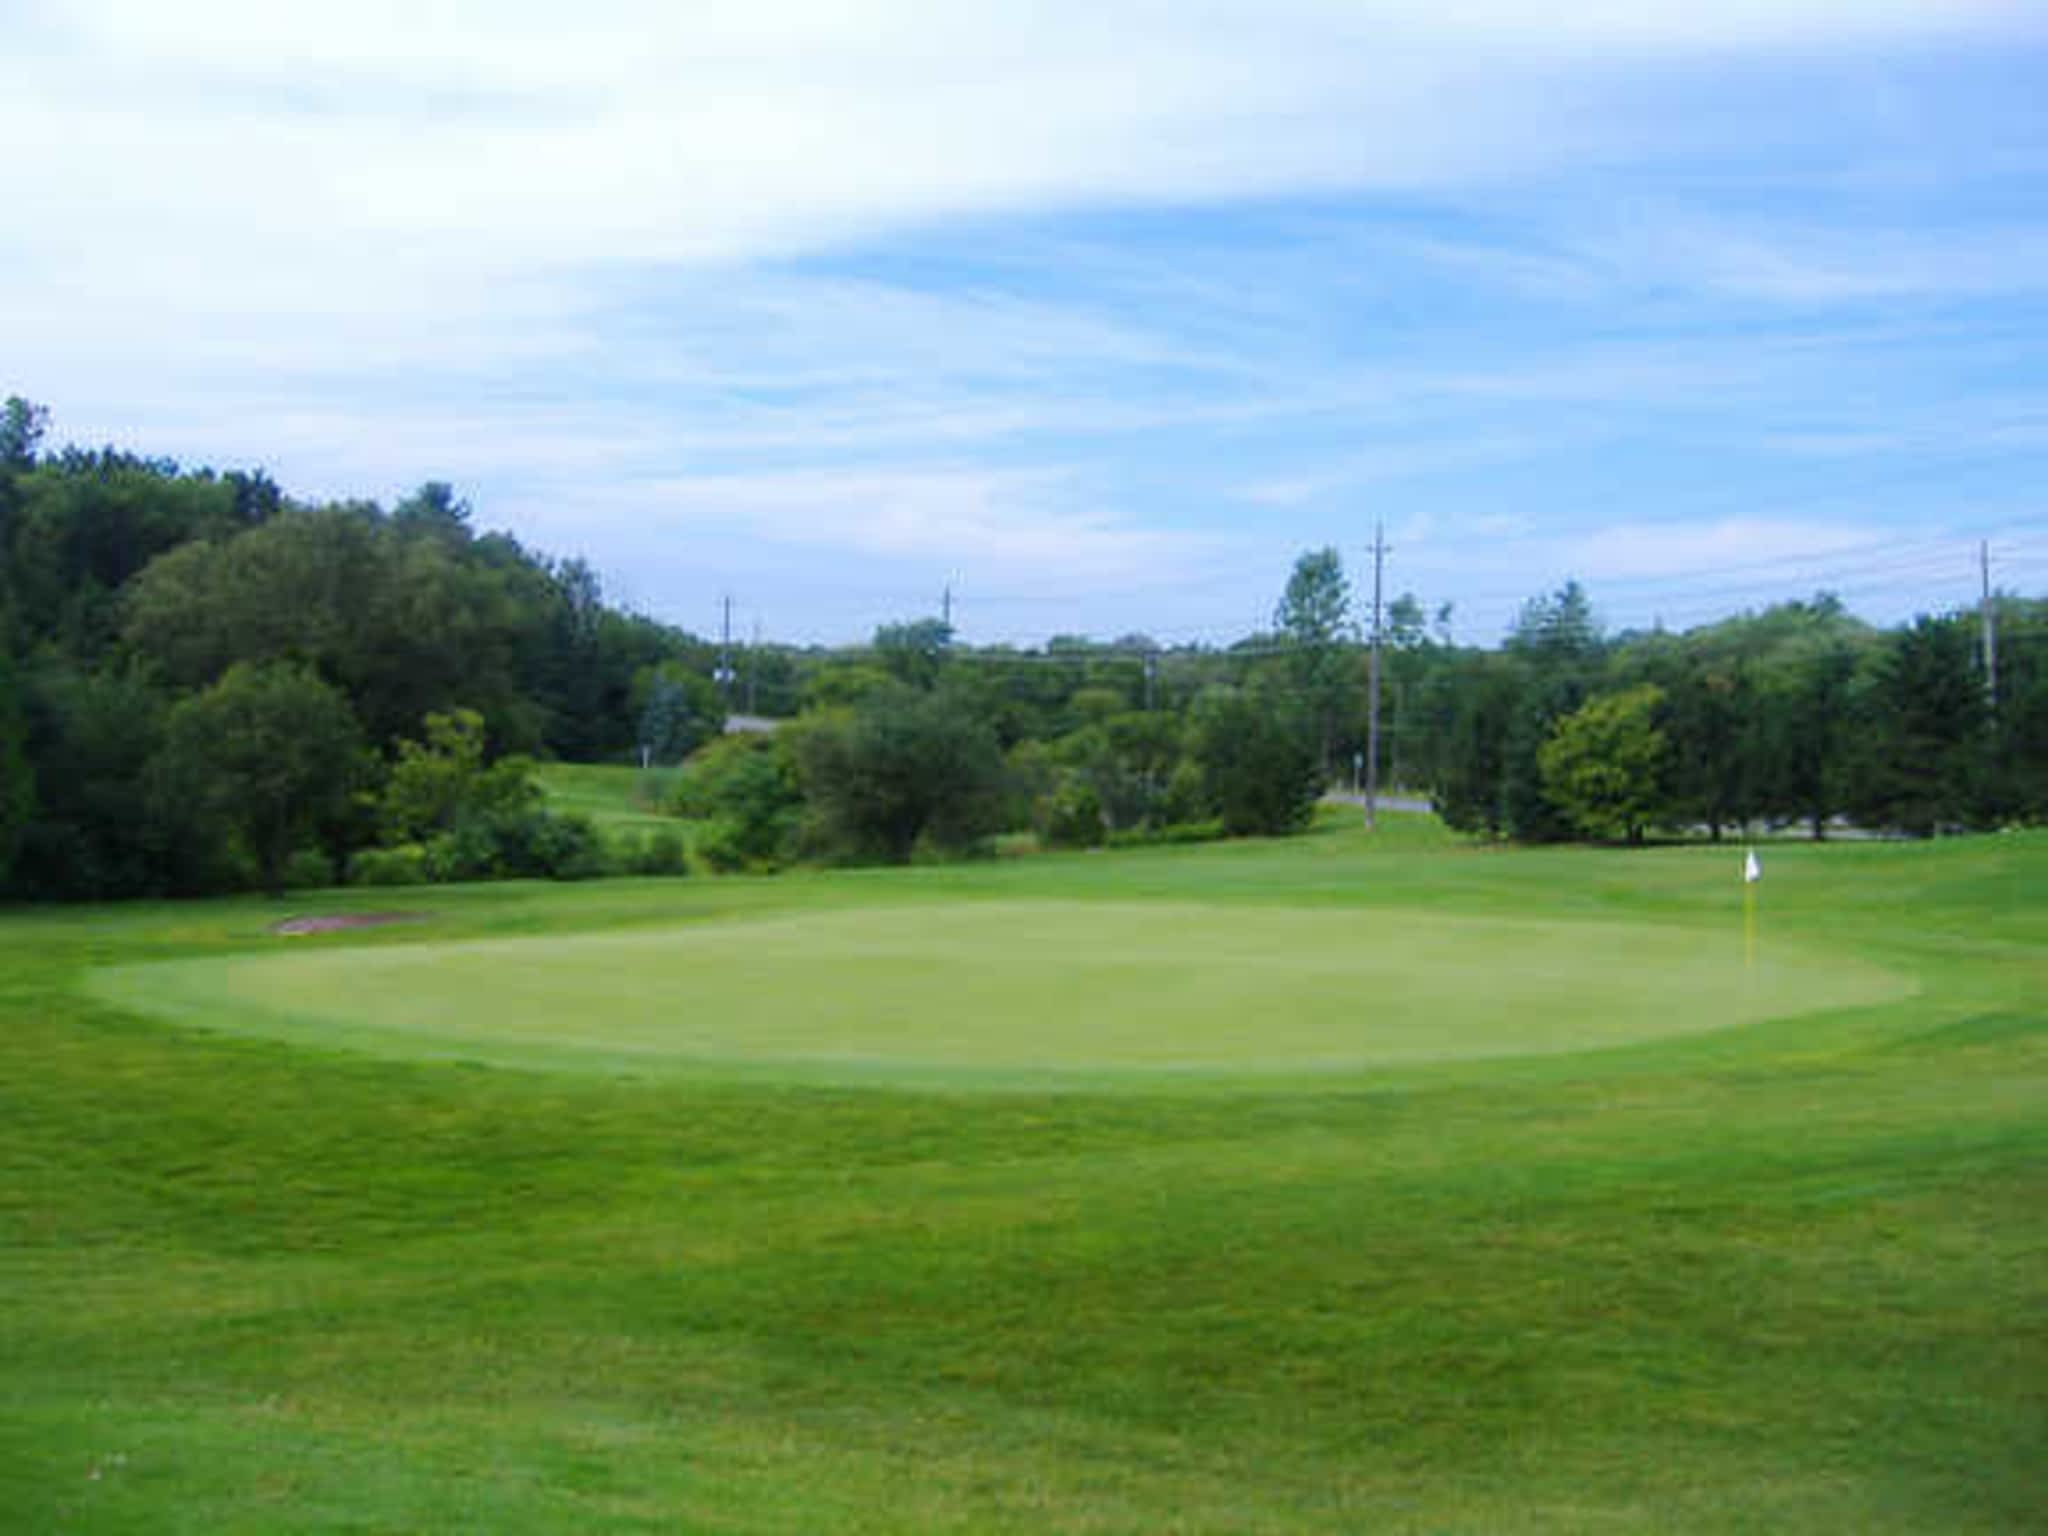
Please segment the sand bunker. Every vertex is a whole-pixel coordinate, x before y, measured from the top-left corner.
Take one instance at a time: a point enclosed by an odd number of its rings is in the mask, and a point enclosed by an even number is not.
[[[283,936],[302,936],[422,921],[426,920],[426,914],[399,912],[372,912],[366,913],[328,914],[292,917],[272,924],[269,930],[272,934]]]

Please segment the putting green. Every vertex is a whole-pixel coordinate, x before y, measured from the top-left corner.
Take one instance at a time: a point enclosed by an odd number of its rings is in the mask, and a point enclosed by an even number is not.
[[[303,948],[101,970],[92,983],[99,995],[147,1013],[205,1027],[412,1057],[458,1057],[529,1066],[598,1069],[722,1063],[867,1075],[1311,1071],[1403,1062],[1580,1050],[1898,997],[1911,983],[1865,962],[1823,952],[1771,953],[1745,971],[1737,937],[1674,927],[1261,907],[994,901],[828,911],[658,929],[461,943],[352,947],[295,939]]]

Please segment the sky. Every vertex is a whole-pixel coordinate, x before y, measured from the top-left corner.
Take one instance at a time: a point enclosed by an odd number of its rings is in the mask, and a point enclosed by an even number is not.
[[[1580,579],[1609,627],[1688,626],[1825,588],[1877,623],[1973,602],[1984,548],[2001,589],[2048,593],[2048,3],[2004,0],[1041,0],[1028,4],[810,0],[290,4],[277,0],[0,0],[0,388],[49,406],[53,438],[267,471],[299,499],[397,498],[427,479],[453,481],[482,526],[594,566],[615,603],[710,634],[729,595],[737,632],[793,642],[848,641],[951,602],[964,640],[1032,644],[1058,633],[1224,643],[1264,627],[1298,554],[1335,546],[1362,597],[1383,526],[1386,595],[1412,591],[1464,643],[1495,643],[1524,600]]]

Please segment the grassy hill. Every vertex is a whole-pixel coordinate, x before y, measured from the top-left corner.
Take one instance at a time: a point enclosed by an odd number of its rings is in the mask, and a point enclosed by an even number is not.
[[[286,909],[251,901],[0,916],[0,1509],[32,1530],[1151,1531],[2015,1530],[2039,1527],[2048,1475],[2048,837],[1769,850],[1755,971],[1744,969],[1737,854],[1725,849],[1519,851],[1466,847],[1407,817],[1373,839],[1337,821],[1304,839],[784,878],[331,893],[290,910],[409,909],[425,921],[301,939],[267,932]]]
[[[606,832],[623,830],[637,832],[666,828],[675,831],[681,824],[658,809],[674,770],[645,771],[624,765],[549,763],[537,766],[535,774],[551,811],[584,814]]]

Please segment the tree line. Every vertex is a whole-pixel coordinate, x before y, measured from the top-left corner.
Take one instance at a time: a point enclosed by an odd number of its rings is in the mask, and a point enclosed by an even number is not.
[[[688,861],[680,835],[609,846],[586,821],[549,811],[529,771],[534,758],[672,766],[659,806],[689,819],[694,859],[715,869],[964,853],[1008,832],[1063,846],[1297,830],[1364,749],[1367,643],[1346,574],[1334,550],[1300,556],[1265,631],[1224,648],[1065,637],[1040,648],[966,647],[935,617],[882,625],[864,647],[721,646],[607,604],[591,570],[479,529],[451,487],[432,482],[388,509],[368,502],[298,503],[261,473],[216,473],[110,449],[45,451],[45,413],[14,398],[0,410],[0,895],[30,899],[107,898],[314,882],[680,871]],[[2001,595],[1996,691],[1978,660],[1976,614],[1944,613],[1880,631],[1821,595],[1685,632],[1604,633],[1583,590],[1574,584],[1529,602],[1500,647],[1457,646],[1407,593],[1387,608],[1380,727],[1384,779],[1430,796],[1453,827],[1496,837],[1617,839],[1798,822],[1820,836],[1839,820],[1918,833],[2038,818],[2048,809],[2048,604]],[[721,737],[729,712],[750,707],[783,729]]]
[[[42,451],[46,414],[16,397],[0,408],[0,893],[31,900],[189,894],[346,873],[353,854],[378,843],[389,822],[380,800],[409,743],[424,747],[441,719],[440,752],[455,751],[444,723],[460,716],[477,757],[598,760],[634,751],[647,707],[678,676],[698,684],[673,722],[673,742],[688,746],[718,729],[708,645],[683,631],[608,607],[588,566],[531,552],[506,534],[479,532],[449,486],[430,483],[388,510],[368,502],[299,504],[261,473],[217,473],[111,449]],[[503,801],[484,804],[472,822],[499,826],[505,872],[554,872],[580,857],[556,845],[590,838],[552,823],[531,792],[522,829]]]
[[[1733,828],[1802,826],[1817,839],[1838,823],[1917,835],[2040,820],[2048,806],[2048,603],[2002,595],[1993,606],[2000,646],[1995,689],[1980,646],[1981,613],[1928,614],[1887,630],[1867,626],[1829,595],[1771,606],[1678,634],[1658,630],[1603,636],[1584,591],[1570,584],[1527,605],[1499,650],[1450,650],[1419,639],[1397,648],[1390,662],[1411,715],[1403,747],[1453,827],[1531,842],[1577,837],[1637,841],[1656,831],[1721,835]]]

